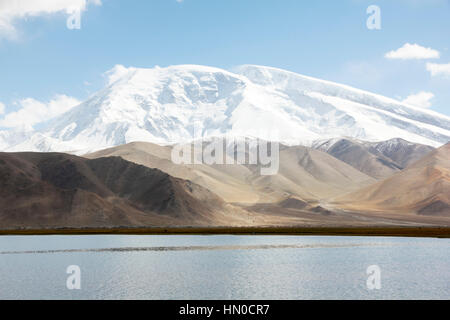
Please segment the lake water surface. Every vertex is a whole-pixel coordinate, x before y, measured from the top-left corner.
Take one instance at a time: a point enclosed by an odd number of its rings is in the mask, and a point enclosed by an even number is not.
[[[450,299],[450,239],[365,237],[263,236],[134,236],[114,235],[84,236],[0,236],[0,299]],[[67,268],[71,265],[78,265],[81,271],[81,290],[70,290],[66,288]],[[367,286],[367,267],[377,265],[381,272],[381,289],[369,290]]]

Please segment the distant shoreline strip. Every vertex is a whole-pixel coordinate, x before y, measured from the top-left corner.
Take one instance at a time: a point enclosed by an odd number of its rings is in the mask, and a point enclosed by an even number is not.
[[[382,237],[404,237],[423,238],[427,237],[438,238],[450,238],[450,226],[344,226],[324,226],[320,227],[308,226],[271,226],[249,227],[142,227],[128,228],[124,227],[112,228],[67,228],[45,229],[22,229],[0,230],[0,236],[14,236],[65,235],[275,235],[298,236],[339,236]]]
[[[279,249],[291,249],[336,248],[346,248],[368,246],[374,246],[387,245],[385,244],[372,244],[314,244],[292,245],[239,245],[217,246],[180,246],[158,247],[134,247],[112,248],[102,248],[80,249],[69,249],[47,250],[10,251],[6,251],[0,252],[0,255],[27,254],[46,254],[69,253],[88,253],[92,252],[96,253],[107,252],[163,252],[192,251],[211,251],[244,250],[256,250]]]

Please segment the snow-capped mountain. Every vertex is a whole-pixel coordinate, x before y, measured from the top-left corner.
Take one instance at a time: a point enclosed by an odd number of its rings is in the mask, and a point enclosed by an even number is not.
[[[406,105],[395,100],[346,86],[268,67],[254,66],[243,66],[232,72],[206,66],[183,65],[164,68],[141,69],[127,68],[106,87],[78,106],[61,116],[50,121],[44,128],[19,143],[5,135],[0,140],[0,147],[7,151],[58,151],[82,153],[136,141],[143,141],[161,144],[169,144],[223,135],[257,137],[268,140],[275,140],[288,144],[310,144],[315,140],[339,137],[350,137],[368,141],[379,141],[398,138],[438,147],[450,140],[450,117],[428,110]]]

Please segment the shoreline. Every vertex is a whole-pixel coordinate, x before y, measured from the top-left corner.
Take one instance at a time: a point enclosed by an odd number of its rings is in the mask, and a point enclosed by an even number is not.
[[[355,236],[378,237],[398,237],[437,238],[450,238],[450,227],[406,226],[379,227],[375,226],[371,227],[366,227],[162,227],[140,228],[68,228],[42,229],[28,229],[0,230],[0,236],[12,236],[61,235],[281,235],[304,236]]]

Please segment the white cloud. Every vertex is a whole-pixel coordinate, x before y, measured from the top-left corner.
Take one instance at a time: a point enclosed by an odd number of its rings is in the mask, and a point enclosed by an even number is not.
[[[406,43],[404,46],[396,50],[391,51],[385,54],[385,58],[390,59],[400,59],[404,60],[413,59],[433,59],[440,58],[440,52],[431,48],[426,48],[419,45],[415,44]]]
[[[102,5],[101,0],[0,0],[0,36],[5,36],[9,38],[14,38],[16,34],[16,29],[14,25],[17,20],[23,19],[28,17],[32,17],[49,14],[62,13],[69,13],[78,10],[84,11],[89,4],[98,5]]]
[[[128,68],[122,65],[118,64],[119,65],[116,65],[111,69],[104,73],[105,78],[106,77],[108,85],[109,85],[115,82],[127,74],[131,71],[135,70],[136,69],[132,67]]]
[[[433,76],[440,76],[438,75],[446,76],[450,76],[450,63],[446,64],[427,63],[426,68],[431,74]]]
[[[416,94],[409,95],[405,100],[401,101],[405,104],[411,105],[416,107],[425,108],[430,108],[432,105],[431,101],[434,97],[434,93],[428,92],[423,91]]]
[[[4,113],[5,111],[5,105],[4,104],[0,102],[0,115]]]
[[[48,102],[41,102],[31,98],[23,99],[15,103],[20,108],[16,111],[7,113],[0,120],[0,127],[9,128],[28,128],[45,121],[49,120],[66,112],[75,106],[79,105],[81,103],[77,99],[64,95],[56,95],[53,99]]]

